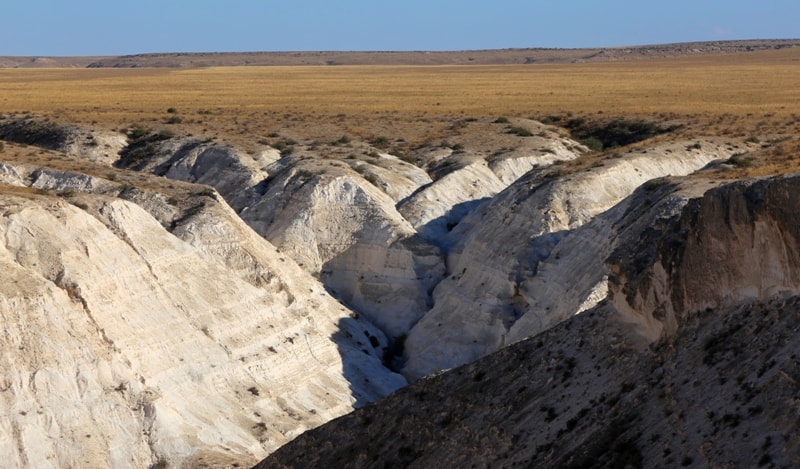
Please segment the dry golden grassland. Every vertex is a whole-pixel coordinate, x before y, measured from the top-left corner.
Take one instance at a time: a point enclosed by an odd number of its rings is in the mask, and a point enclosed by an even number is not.
[[[416,145],[441,136],[460,118],[491,119],[499,116],[542,118],[549,115],[640,118],[682,123],[687,135],[796,135],[800,129],[800,47],[759,52],[623,62],[547,65],[458,66],[353,66],[239,67],[196,69],[0,69],[0,113],[30,113],[49,116],[60,121],[86,123],[120,129],[139,124],[153,127],[166,125],[168,117],[179,116],[181,122],[170,128],[177,134],[236,137],[240,142],[277,133],[299,139],[322,139],[344,134],[363,139],[383,135]],[[175,108],[177,114],[166,114],[167,108]]]

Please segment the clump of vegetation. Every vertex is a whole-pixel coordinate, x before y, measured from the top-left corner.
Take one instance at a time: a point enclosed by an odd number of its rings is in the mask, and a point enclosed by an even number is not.
[[[518,135],[516,136],[525,137],[529,137],[533,136],[532,132],[526,128],[522,127],[514,126],[516,127],[512,127],[506,132],[509,134]]]
[[[548,125],[557,123],[561,121],[563,117],[556,115],[550,115],[545,117],[540,121],[544,124]]]
[[[582,144],[594,152],[601,152],[604,148],[604,143],[599,139],[595,137],[591,137],[584,139],[580,140],[581,145]]]
[[[294,146],[297,142],[291,139],[282,139],[272,144],[272,147],[276,149],[280,152],[281,157],[288,156],[292,154],[294,150]]]
[[[665,133],[677,130],[680,126],[661,127],[657,123],[640,120],[632,120],[618,119],[603,123],[595,123],[581,117],[569,119],[564,126],[570,130],[573,137],[594,151],[601,151],[607,149],[626,146]]]
[[[131,141],[129,145],[120,152],[120,159],[115,165],[126,168],[139,169],[143,166],[145,162],[157,154],[159,150],[159,142],[173,138],[175,135],[173,131],[169,129],[162,129],[154,134],[150,129],[140,125],[135,125],[128,131],[128,136]]]
[[[502,124],[507,124],[510,122],[508,118],[504,117],[501,116],[494,120],[493,123]]]
[[[364,175],[364,179],[373,185],[377,187],[380,187],[381,181],[376,175],[372,173],[367,173],[369,174]]]
[[[737,167],[749,167],[753,166],[754,162],[752,157],[747,154],[743,153],[738,153],[731,156],[727,161],[728,163],[733,165]]]
[[[388,138],[384,136],[378,136],[380,137],[373,138],[370,142],[371,145],[378,148],[384,149],[388,147],[390,142]]]
[[[128,132],[128,137],[133,140],[137,140],[142,138],[149,134],[149,129],[139,124],[135,124]]]

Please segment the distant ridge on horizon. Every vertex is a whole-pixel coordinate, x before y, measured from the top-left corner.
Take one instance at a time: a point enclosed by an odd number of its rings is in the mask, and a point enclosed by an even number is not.
[[[0,56],[0,68],[136,68],[147,67],[170,68],[199,68],[221,66],[262,66],[299,65],[322,66],[347,65],[485,65],[579,63],[589,62],[643,60],[668,57],[750,52],[772,49],[800,47],[800,39],[760,39],[756,40],[731,40],[588,48],[517,48],[447,51],[288,51],[250,52],[186,52],[146,53],[116,56],[67,56],[59,57],[37,56]]]

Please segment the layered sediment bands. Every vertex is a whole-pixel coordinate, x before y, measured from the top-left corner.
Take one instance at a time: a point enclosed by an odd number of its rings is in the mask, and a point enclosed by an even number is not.
[[[433,292],[434,306],[412,329],[406,342],[407,363],[404,373],[411,378],[417,378],[441,369],[469,362],[494,351],[508,343],[534,334],[603,297],[601,281],[604,269],[591,274],[596,281],[581,284],[581,290],[570,292],[581,300],[573,311],[561,311],[549,318],[547,308],[549,304],[559,302],[565,288],[563,284],[546,285],[536,280],[539,264],[545,260],[549,266],[563,265],[566,270],[581,271],[582,252],[558,252],[558,258],[552,255],[556,246],[572,236],[583,236],[579,229],[626,198],[639,186],[652,179],[668,175],[685,175],[701,168],[713,160],[728,157],[737,149],[729,143],[708,141],[699,150],[684,142],[629,152],[616,159],[606,160],[602,166],[562,176],[556,171],[532,172],[465,217],[450,233],[452,244],[447,258],[448,274]],[[614,233],[607,229],[601,229],[591,236],[597,243],[608,244]],[[533,316],[513,329],[516,323],[529,314]],[[594,264],[601,264],[603,257],[596,257]],[[592,296],[588,304],[579,305]]]
[[[265,459],[257,468],[356,465],[368,467],[398,464],[410,467],[465,466],[508,467],[583,467],[724,466],[733,461],[748,467],[765,466],[792,467],[800,463],[796,403],[800,366],[797,356],[800,324],[800,216],[799,175],[720,184],[693,178],[657,181],[639,190],[615,209],[625,213],[612,225],[622,238],[611,257],[610,300],[468,365],[422,379],[379,402],[305,433]]]
[[[0,290],[0,310],[4,326],[0,390],[4,413],[0,439],[7,467],[53,467],[78,466],[145,467],[160,461],[198,466],[220,460],[249,464],[304,431],[404,385],[402,378],[385,370],[380,361],[387,340],[375,326],[352,317],[353,313],[328,296],[320,284],[241,223],[230,210],[221,206],[206,214],[197,214],[176,229],[177,238],[137,205],[117,198],[84,194],[76,206],[53,196],[3,194],[0,209]]]
[[[444,269],[443,260],[437,248],[417,238],[415,229],[395,210],[395,202],[378,188],[347,169],[332,168],[323,173],[310,171],[301,164],[281,172],[270,182],[268,190],[260,200],[241,213],[242,218],[254,229],[309,271],[319,276],[330,292],[364,315],[393,338],[405,333],[429,307],[429,293],[442,276]]]
[[[609,291],[612,302],[628,321],[634,324],[644,338],[651,342],[663,337],[673,337],[680,326],[696,313],[743,302],[797,294],[800,289],[800,208],[800,178],[795,175],[767,179],[735,182],[710,191],[690,202],[670,226],[648,231],[644,248],[636,252],[620,248],[611,258],[612,272],[609,278]]]

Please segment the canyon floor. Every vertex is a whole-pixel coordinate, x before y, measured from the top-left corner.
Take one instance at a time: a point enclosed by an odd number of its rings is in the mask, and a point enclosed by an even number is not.
[[[796,306],[800,283],[797,171],[800,163],[800,47],[793,41],[746,41],[596,50],[521,50],[450,53],[157,54],[116,58],[3,58],[0,74],[0,307],[4,331],[0,341],[0,451],[9,467],[247,467],[260,462],[260,467],[600,466],[791,467],[800,463],[796,425]]]

